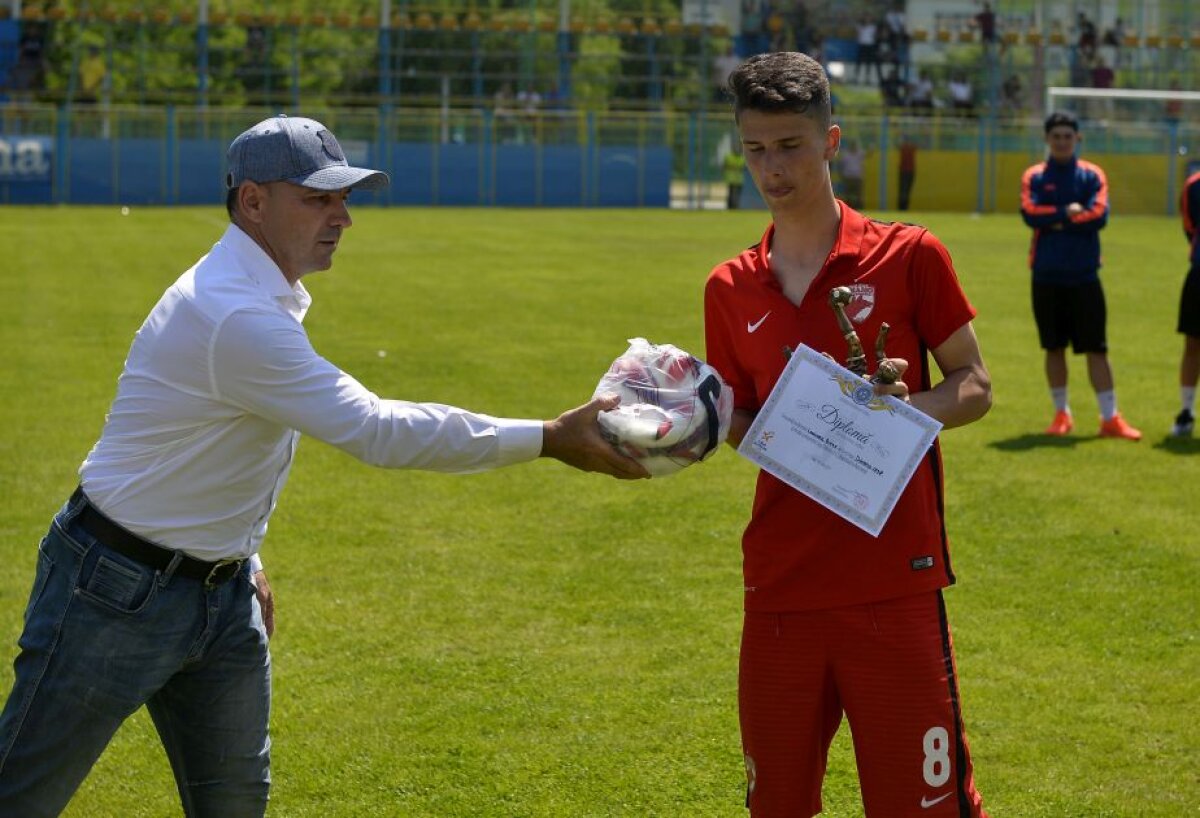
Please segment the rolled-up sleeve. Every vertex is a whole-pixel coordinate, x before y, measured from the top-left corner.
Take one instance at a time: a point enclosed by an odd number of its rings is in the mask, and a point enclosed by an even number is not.
[[[231,313],[214,334],[209,359],[212,390],[221,399],[250,413],[326,442],[367,463],[381,467],[429,470],[452,473],[476,472],[532,460],[540,454],[542,443],[542,421],[498,418],[442,404],[383,399],[315,352],[302,326],[270,310],[248,309]]]

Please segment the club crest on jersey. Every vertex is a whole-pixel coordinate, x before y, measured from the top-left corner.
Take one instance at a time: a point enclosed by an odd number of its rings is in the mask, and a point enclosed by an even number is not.
[[[849,288],[851,292],[851,298],[844,308],[847,316],[854,324],[862,324],[869,316],[873,310],[876,300],[875,289],[873,285],[865,284],[852,284]]]

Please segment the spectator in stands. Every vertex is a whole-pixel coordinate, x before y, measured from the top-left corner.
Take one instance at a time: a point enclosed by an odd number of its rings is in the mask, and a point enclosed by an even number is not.
[[[711,73],[712,89],[711,98],[713,102],[722,103],[727,101],[727,81],[730,74],[740,63],[740,59],[736,56],[732,43],[727,48],[724,54],[720,54],[714,57],[712,75]]]
[[[990,3],[984,2],[982,9],[975,15],[974,22],[980,33],[981,42],[987,47],[995,43],[997,38],[996,23],[996,17],[994,12],[991,7]]]
[[[523,143],[529,141],[537,142],[537,120],[542,100],[540,93],[533,86],[523,86],[516,96],[516,100],[518,111],[518,121],[520,128],[519,142]]]
[[[1106,62],[1102,56],[1097,56],[1091,70],[1091,83],[1094,88],[1103,89],[1108,89],[1113,87],[1115,78],[1115,74],[1112,68],[1108,66]]]
[[[786,15],[788,25],[791,32],[793,46],[795,51],[807,53],[809,46],[809,32],[808,11],[804,0],[787,0],[790,4],[790,8]]]
[[[828,70],[826,64],[824,46],[824,40],[825,36],[823,32],[815,27],[811,27],[808,32],[809,42],[807,53],[810,57],[819,63]]]
[[[1124,44],[1124,40],[1126,29],[1123,19],[1119,17],[1115,19],[1113,26],[1105,30],[1102,41],[1104,45],[1118,47],[1118,48]]]
[[[773,52],[787,51],[788,46],[788,31],[786,19],[781,10],[782,0],[764,0],[764,32],[768,42],[768,49]]]
[[[908,104],[916,113],[928,115],[934,107],[934,85],[927,72],[921,71],[916,79],[910,85],[907,97]]]
[[[256,106],[261,105],[265,106],[270,104],[271,70],[270,56],[266,28],[259,25],[253,25],[246,28],[246,39],[241,61],[236,72],[247,95],[248,104]]]
[[[876,24],[880,37],[877,48],[877,60],[880,67],[881,76],[880,83],[887,82],[887,66],[892,67],[899,76],[902,70],[902,56],[901,52],[893,48],[893,40],[888,36],[888,30],[885,18],[881,17]]]
[[[1123,18],[1117,17],[1114,22],[1113,26],[1105,30],[1102,42],[1111,52],[1111,60],[1114,66],[1120,66],[1122,62],[1122,51],[1127,31]]]
[[[900,77],[896,65],[888,67],[888,72],[881,82],[880,88],[883,104],[887,107],[903,107],[906,103],[906,86]]]
[[[768,10],[766,0],[741,0],[741,14],[743,47],[740,53],[749,54],[757,54],[768,50],[769,41],[766,36],[765,15]]]
[[[861,210],[863,206],[863,179],[866,153],[857,141],[852,139],[844,139],[841,144],[838,153],[838,169],[842,182],[841,198],[854,209]]]
[[[865,66],[868,81],[873,70],[875,74],[875,81],[881,82],[883,78],[878,56],[878,25],[868,14],[862,14],[857,25],[857,46],[855,64],[855,82],[861,82],[863,70]]]
[[[24,23],[21,30],[17,61],[10,73],[9,83],[13,98],[19,101],[30,98],[43,87],[46,64],[45,50],[47,33],[45,26],[37,23]]]
[[[493,96],[493,109],[495,133],[497,140],[502,142],[515,140],[519,138],[519,126],[516,119],[515,100],[511,83],[505,81]]]
[[[1102,56],[1097,55],[1091,70],[1091,85],[1098,89],[1111,89],[1114,84],[1115,74],[1112,68],[1108,66]],[[1107,98],[1094,101],[1101,103],[1096,107],[1102,115],[1112,116],[1112,100]]]
[[[1091,72],[1092,60],[1083,50],[1075,49],[1070,56],[1070,85],[1074,87],[1089,87],[1091,83]]]
[[[1107,354],[1105,299],[1099,272],[1101,258],[1100,231],[1106,226],[1109,215],[1108,184],[1102,168],[1076,156],[1081,140],[1077,117],[1064,112],[1053,112],[1043,122],[1048,158],[1026,169],[1021,180],[1021,213],[1026,224],[1034,231],[1029,263],[1032,271],[1032,305],[1040,343],[1044,353],[1044,370],[1056,412],[1045,434],[1065,437],[1074,427],[1068,396],[1067,346],[1086,357],[1088,376],[1100,408],[1099,436],[1139,440],[1142,433],[1128,424],[1117,410],[1113,375]]]
[[[246,28],[246,44],[245,48],[247,61],[253,64],[259,64],[268,58],[269,52],[266,27],[261,25],[252,25]]]
[[[911,134],[905,133],[902,137],[899,149],[899,162],[898,209],[906,212],[909,208],[912,189],[915,181],[917,150],[917,143]]]
[[[908,60],[908,54],[909,34],[907,30],[906,15],[902,1],[897,3],[885,14],[883,28],[892,62],[898,67],[907,66]],[[907,70],[902,70],[902,75],[907,77]]]
[[[95,104],[100,101],[107,72],[105,61],[99,48],[94,45],[88,45],[85,54],[80,61],[78,71],[78,87],[77,102],[85,104]]]
[[[1009,76],[1002,85],[1002,104],[1006,110],[1014,113],[1021,111],[1024,107],[1024,89],[1019,75],[1014,73]]]
[[[1079,11],[1077,17],[1076,27],[1077,33],[1077,47],[1080,53],[1089,61],[1094,57],[1097,45],[1097,34],[1095,25],[1088,17],[1085,12]]]
[[[958,73],[952,76],[948,88],[952,108],[959,114],[969,116],[974,114],[973,86],[965,74]]]
[[[517,95],[516,100],[519,108],[523,116],[531,117],[537,114],[541,106],[542,98],[539,92],[534,88],[526,85]]]
[[[544,110],[555,111],[564,110],[568,107],[567,101],[563,95],[557,82],[552,82],[544,96],[543,103]]]

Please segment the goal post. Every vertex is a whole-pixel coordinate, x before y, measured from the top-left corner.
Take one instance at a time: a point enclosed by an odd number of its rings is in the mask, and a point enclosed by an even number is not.
[[[1172,89],[1136,89],[1051,86],[1046,88],[1045,109],[1046,114],[1063,107],[1067,108],[1082,116],[1097,118],[1089,113],[1101,112],[1106,116],[1122,121],[1149,122],[1185,118],[1185,114],[1200,114],[1200,91],[1188,91]],[[1064,100],[1079,100],[1082,105],[1064,105]]]

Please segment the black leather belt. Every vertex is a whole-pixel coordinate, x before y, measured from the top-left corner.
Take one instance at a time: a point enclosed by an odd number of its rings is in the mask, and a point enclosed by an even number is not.
[[[71,506],[82,500],[83,505],[75,519],[84,530],[111,549],[131,559],[164,572],[175,559],[179,559],[174,571],[175,575],[202,580],[206,588],[214,588],[238,575],[245,559],[234,559],[211,562],[196,559],[184,553],[160,546],[134,534],[108,518],[90,502],[80,487],[71,496]]]

